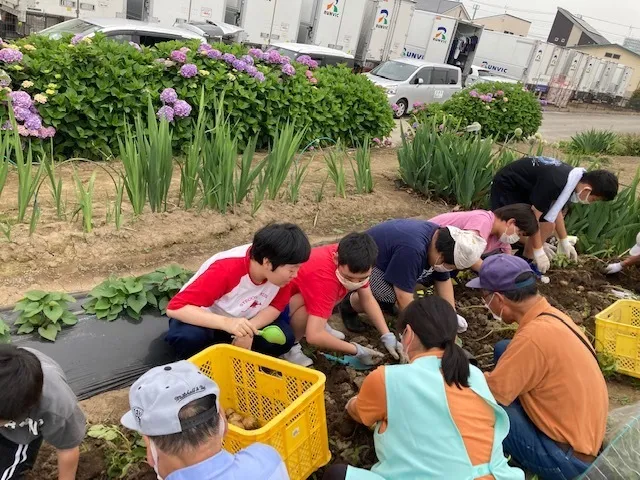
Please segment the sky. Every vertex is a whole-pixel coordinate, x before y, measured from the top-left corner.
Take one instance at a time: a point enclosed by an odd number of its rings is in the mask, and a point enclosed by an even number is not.
[[[582,18],[612,43],[622,43],[625,37],[640,38],[640,2],[627,0],[564,0],[559,3],[557,0],[537,0],[533,2],[529,0],[462,0],[469,14],[473,16],[473,5],[478,5],[476,18],[506,13],[532,21],[529,37],[546,40],[556,14],[557,7],[561,7]]]

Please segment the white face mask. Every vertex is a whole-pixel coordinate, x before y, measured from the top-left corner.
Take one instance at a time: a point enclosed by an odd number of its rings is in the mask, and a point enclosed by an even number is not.
[[[495,292],[491,297],[489,301],[490,302],[485,302],[485,306],[493,316],[494,320],[502,322],[503,321],[502,316],[503,310],[502,308],[499,315],[494,313],[491,309],[489,305],[491,304],[495,295]]]
[[[160,475],[158,469],[158,453],[155,445],[150,439],[149,441],[149,446],[151,451],[151,455],[153,459],[154,463],[153,468],[157,476],[157,480],[163,480],[163,479]]]
[[[591,191],[591,189],[587,187],[585,187],[577,193],[573,192],[569,200],[573,203],[579,203],[583,204],[588,205],[592,202],[589,201],[589,195]],[[584,190],[588,190],[589,194],[588,192],[586,199],[581,199],[582,192],[586,191]]]
[[[444,264],[444,262],[439,264],[434,264],[433,267],[432,267],[435,272],[444,273],[450,272],[454,270],[453,269],[447,268]]]
[[[503,243],[512,244],[514,244],[518,242],[520,238],[514,224],[514,233],[509,235],[508,233],[507,235],[508,227],[505,231],[500,237],[500,241]]]
[[[359,282],[353,282],[344,278],[337,268],[336,271],[336,276],[340,282],[346,289],[350,291],[354,291],[359,289],[365,286],[369,281],[368,277],[363,280]]]

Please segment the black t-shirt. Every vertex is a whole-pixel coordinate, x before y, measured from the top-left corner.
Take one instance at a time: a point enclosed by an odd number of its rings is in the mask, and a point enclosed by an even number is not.
[[[569,174],[573,167],[556,159],[548,157],[524,157],[505,166],[495,175],[493,188],[501,190],[505,193],[513,192],[519,198],[532,205],[543,214],[547,212],[560,195],[567,183]]]

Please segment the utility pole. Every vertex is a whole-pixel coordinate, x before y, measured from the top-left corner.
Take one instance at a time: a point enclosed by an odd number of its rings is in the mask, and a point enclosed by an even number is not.
[[[478,9],[479,9],[479,4],[474,4],[473,7],[473,13],[472,20],[476,18],[476,14]]]

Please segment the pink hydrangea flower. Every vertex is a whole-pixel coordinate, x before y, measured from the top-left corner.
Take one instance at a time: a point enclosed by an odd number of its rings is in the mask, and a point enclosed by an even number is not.
[[[180,50],[175,50],[171,52],[170,57],[171,60],[180,63],[185,63],[187,58],[186,53]]]
[[[180,75],[185,78],[190,78],[194,77],[199,74],[198,73],[198,69],[196,65],[194,64],[186,64],[181,67],[180,71]]]

